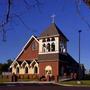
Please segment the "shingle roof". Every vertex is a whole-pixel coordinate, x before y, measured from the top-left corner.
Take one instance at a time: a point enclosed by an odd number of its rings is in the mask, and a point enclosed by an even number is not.
[[[52,54],[43,54],[39,55],[38,60],[40,61],[44,60],[42,61],[53,60],[60,60],[62,62],[73,64],[79,65],[78,64],[75,59],[71,57],[68,53],[64,54],[58,53],[54,53]]]
[[[60,54],[59,57],[60,60],[65,62],[68,63],[74,64],[78,64],[74,58],[72,58],[68,53],[66,54]]]
[[[39,38],[50,36],[56,36],[54,35],[59,36],[61,35],[62,36],[68,41],[67,37],[65,36],[57,26],[55,23],[51,23],[53,24],[49,24],[51,25],[40,34]]]
[[[39,61],[44,60],[58,60],[59,58],[59,54],[55,53],[51,54],[39,54],[38,59]]]

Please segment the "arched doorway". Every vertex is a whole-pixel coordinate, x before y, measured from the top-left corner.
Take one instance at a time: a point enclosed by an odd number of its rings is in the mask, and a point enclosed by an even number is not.
[[[52,67],[48,65],[48,66],[45,67],[45,75],[48,75],[52,76]]]

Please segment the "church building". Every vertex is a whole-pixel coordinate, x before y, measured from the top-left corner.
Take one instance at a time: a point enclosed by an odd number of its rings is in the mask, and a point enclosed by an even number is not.
[[[72,56],[68,53],[67,48],[67,44],[69,40],[67,38],[61,31],[55,23],[51,23],[39,36],[40,37],[37,37],[33,35],[30,38],[27,42],[23,47],[22,49],[13,62],[10,67],[11,68],[11,72],[14,73],[20,77],[21,76],[25,77],[23,76],[27,75],[29,76],[32,75],[37,75],[39,77],[48,77],[46,76],[52,77],[52,75],[55,79],[55,77],[59,77],[59,78],[64,76],[67,75],[65,76],[70,76],[72,72],[73,73],[78,73],[78,69],[79,65]]]

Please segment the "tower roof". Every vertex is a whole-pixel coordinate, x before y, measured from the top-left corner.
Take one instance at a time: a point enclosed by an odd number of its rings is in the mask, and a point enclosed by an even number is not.
[[[53,24],[49,24],[51,25],[43,31],[40,35],[39,38],[42,38],[50,36],[60,36],[60,35],[66,39],[68,41],[67,37],[65,36],[57,26],[55,23],[51,23]]]

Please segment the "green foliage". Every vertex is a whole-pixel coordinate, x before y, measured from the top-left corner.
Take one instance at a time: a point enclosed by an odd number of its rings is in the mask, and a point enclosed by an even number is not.
[[[9,66],[11,65],[12,61],[11,59],[8,59],[7,62],[2,64],[1,62],[0,65],[0,74],[2,74],[2,72],[8,72],[9,70]]]
[[[84,80],[90,80],[90,74],[86,74],[84,78]]]

